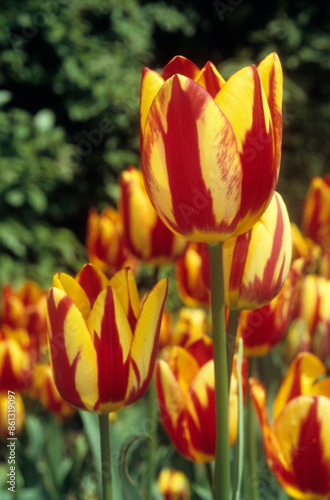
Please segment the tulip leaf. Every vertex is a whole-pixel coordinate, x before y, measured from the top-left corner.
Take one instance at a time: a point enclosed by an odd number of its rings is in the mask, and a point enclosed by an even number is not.
[[[234,463],[234,475],[233,500],[240,500],[240,494],[242,482],[243,473],[244,453],[244,412],[243,397],[242,374],[243,343],[242,338],[240,338],[238,342],[237,367],[238,391],[238,434],[236,452],[236,459]]]
[[[128,466],[128,454],[130,449],[134,442],[141,439],[150,439],[150,437],[146,435],[138,435],[131,438],[124,442],[121,449],[120,458],[120,475],[122,483],[123,497],[124,500],[142,500],[142,497],[137,487],[132,480],[129,473]]]

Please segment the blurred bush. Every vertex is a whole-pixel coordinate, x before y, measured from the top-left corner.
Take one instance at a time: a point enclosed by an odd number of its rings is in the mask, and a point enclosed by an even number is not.
[[[88,209],[93,205],[101,209],[107,204],[116,204],[118,192],[117,181],[119,172],[131,164],[139,166],[139,86],[143,65],[158,69],[179,52],[202,66],[208,58],[213,60],[225,77],[243,65],[258,61],[271,51],[276,50],[281,58],[285,75],[283,160],[279,186],[293,219],[298,219],[305,191],[312,175],[325,173],[328,169],[330,122],[329,6],[312,4],[306,0],[263,2],[212,1],[204,2],[125,0],[121,2],[114,0],[28,0],[23,3],[16,0],[3,0],[0,15],[0,284],[6,281],[17,284],[24,279],[33,278],[42,285],[49,285],[53,273],[60,269],[74,273],[86,259],[84,244]]]

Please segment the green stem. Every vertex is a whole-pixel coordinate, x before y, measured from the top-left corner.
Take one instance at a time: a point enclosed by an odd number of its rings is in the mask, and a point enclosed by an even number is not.
[[[157,411],[156,394],[155,385],[154,380],[152,380],[147,395],[147,404],[148,416],[152,423],[151,440],[149,448],[148,465],[148,473],[146,489],[146,500],[151,500],[152,496],[152,486],[155,479],[156,473],[156,462],[157,438],[157,420],[155,416]]]
[[[228,371],[227,369],[228,383],[228,392],[230,388],[231,375],[232,373],[233,360],[235,352],[236,343],[238,328],[238,324],[241,311],[236,309],[231,309],[230,311],[228,323],[227,328],[226,342],[227,356],[227,365]]]
[[[215,245],[208,245],[209,253],[211,284],[211,300],[212,318],[215,380],[216,429],[216,452],[214,478],[214,500],[229,500],[230,496],[230,458],[229,435],[228,409],[229,401],[227,367],[226,337],[225,330],[225,318],[224,295],[223,277],[222,254],[222,242]]]
[[[101,463],[102,485],[103,494],[102,496],[102,500],[112,500],[111,466],[110,445],[109,418],[108,412],[103,414],[99,415],[100,440],[101,448]]]
[[[248,455],[250,467],[250,484],[251,500],[259,500],[258,487],[258,476],[257,453],[256,437],[255,426],[255,421],[254,410],[252,400],[248,392],[247,395],[247,405],[248,409],[247,413],[248,443]],[[251,358],[249,361],[249,376],[252,376],[254,371],[255,359]]]

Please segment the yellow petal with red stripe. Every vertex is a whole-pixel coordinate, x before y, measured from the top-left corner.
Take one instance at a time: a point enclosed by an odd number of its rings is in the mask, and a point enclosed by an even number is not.
[[[132,330],[134,330],[135,322],[139,315],[140,311],[140,299],[133,272],[128,268],[124,268],[116,273],[111,279],[109,283],[110,285],[115,291],[120,301],[124,311],[126,315],[131,326]]]
[[[282,129],[282,106],[283,84],[283,75],[280,61],[278,55],[275,53],[270,53],[258,66],[258,71],[261,77],[263,87],[269,107],[272,118],[274,136],[275,156],[275,163],[279,168],[281,155]]]
[[[214,460],[215,454],[215,403],[214,380],[214,363],[211,359],[199,370],[191,385],[187,394],[187,423],[191,444],[193,451],[194,459],[198,462],[206,462]],[[204,430],[207,425],[207,432]]]
[[[76,280],[72,277],[64,273],[56,273],[53,278],[53,287],[54,287],[63,291],[69,296],[81,313],[86,321],[90,313],[91,307],[90,302],[84,290]]]
[[[48,315],[50,355],[56,387],[63,398],[75,407],[92,411],[98,398],[97,377],[98,368],[96,354],[92,338],[82,314],[73,301],[64,291],[57,288],[52,288],[49,293],[48,300]]]
[[[225,84],[225,81],[219,73],[213,63],[208,62],[202,69],[199,74],[195,81],[205,88],[209,92],[212,97],[215,97],[217,94]]]
[[[242,165],[242,183],[240,223],[243,228],[238,234],[245,232],[259,219],[269,202],[276,185],[278,174],[278,168],[275,164],[275,155],[272,120],[268,104],[258,71],[255,66],[249,66],[235,73],[226,83],[216,96],[215,101],[230,123],[235,135]]]
[[[154,99],[164,82],[164,78],[154,71],[144,68],[143,70],[142,77],[140,99],[140,118],[141,136],[144,132],[145,124],[150,107]]]
[[[330,399],[330,377],[323,378],[326,373],[326,366],[314,355],[310,353],[300,353],[291,364],[283,381],[275,399],[273,409],[274,418],[276,418],[291,399],[301,395],[324,395]]]
[[[100,413],[114,411],[121,409],[124,405],[129,375],[129,356],[132,340],[132,332],[124,310],[120,301],[115,291],[110,286],[102,291],[95,302],[87,323],[89,329],[93,336],[93,341],[97,357],[98,375],[98,399],[95,404],[94,411]]]
[[[251,309],[258,308],[271,301],[279,292],[288,274],[290,266],[292,249],[291,238],[291,227],[288,212],[281,196],[275,192],[270,204],[257,223],[247,232],[235,238],[231,238],[224,242],[223,252],[225,294],[225,302],[227,307],[243,309]]]
[[[237,215],[240,209],[242,182],[241,165],[237,149],[236,139],[229,123],[208,92],[190,79],[180,75],[176,75],[164,83],[150,107],[146,123],[142,148],[142,168],[149,196],[157,212],[167,226],[174,232],[189,240],[213,243],[225,239],[237,224]]]
[[[126,400],[126,405],[130,404],[142,396],[149,386],[153,371],[156,357],[158,349],[159,335],[162,315],[167,295],[168,287],[168,282],[167,278],[162,278],[153,288],[148,294],[142,305],[141,311],[137,321],[133,337],[130,355],[131,364],[130,369]]]
[[[290,401],[275,422],[274,428],[286,461],[289,465],[289,471],[273,470],[282,486],[289,495],[297,498],[315,500],[328,500],[330,492],[330,448],[329,444],[330,422],[330,400],[322,396],[300,396]]]

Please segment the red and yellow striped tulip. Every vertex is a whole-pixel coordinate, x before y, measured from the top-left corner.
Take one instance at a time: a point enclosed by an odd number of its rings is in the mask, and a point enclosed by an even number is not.
[[[25,411],[23,399],[19,393],[15,393],[14,400],[8,399],[8,390],[4,391],[0,391],[0,439],[7,440],[8,437],[12,437],[8,433],[9,422],[7,422],[11,419],[9,416],[10,412],[9,403],[14,403],[15,411],[11,412],[11,415],[14,415],[14,421],[15,437],[19,435],[22,431],[24,426],[25,418]]]
[[[157,483],[159,491],[160,491],[164,500],[190,500],[190,484],[188,479],[183,472],[175,469],[162,469],[158,477]]]
[[[45,353],[47,349],[47,331],[46,304],[47,292],[41,289],[38,284],[32,281],[25,281],[22,285],[16,292],[9,283],[2,288],[1,307],[1,324],[9,327],[14,330],[23,329],[27,331],[29,335],[31,344],[30,351],[35,360],[39,360]]]
[[[330,352],[330,280],[314,274],[309,274],[304,279],[300,287],[296,302],[296,306],[293,315],[293,321],[288,333],[287,344],[286,348],[288,357],[294,355],[302,350],[307,348],[306,340],[309,336],[309,349],[320,357],[324,362],[328,359]]]
[[[179,311],[173,331],[171,342],[172,345],[179,345],[186,348],[198,340],[204,338],[207,333],[208,326],[206,313],[204,309],[183,307]]]
[[[113,276],[110,282],[102,271],[95,266],[89,264],[84,266],[75,278],[63,273],[56,274],[48,298],[49,338],[50,355],[55,383],[59,392],[63,398],[76,408],[101,414],[119,410],[133,403],[145,393],[151,380],[158,348],[160,324],[167,293],[167,278],[160,280],[149,293],[141,306],[133,273],[130,269],[124,268]]]
[[[178,293],[184,304],[190,307],[201,306],[208,306],[210,301],[209,295],[204,283],[202,271],[202,255],[203,243],[191,242],[188,247],[184,255],[176,261],[175,268],[175,276]]]
[[[291,497],[308,500],[328,500],[330,496],[330,448],[329,444],[330,426],[330,377],[324,378],[326,367],[315,355],[304,353],[297,357],[290,367],[274,402],[273,413],[273,423],[269,423],[265,386],[255,378],[250,379],[250,393],[262,432],[265,451],[269,466],[283,488]]]
[[[287,278],[282,288],[278,294],[271,302],[260,308],[252,310],[245,310],[241,311],[238,324],[237,336],[243,338],[244,353],[247,357],[252,356],[263,356],[279,343],[283,339],[288,327],[295,303],[296,294],[302,279],[302,274],[304,262],[303,259],[299,259],[292,264]]]
[[[212,343],[209,338],[205,337],[185,348],[177,345],[164,350],[163,359],[158,360],[156,365],[155,378],[158,402],[160,410],[160,420],[177,451],[185,457],[196,462],[208,462],[215,459],[215,401],[213,348]],[[229,407],[230,419],[230,444],[234,444],[237,434],[237,398],[236,363],[234,363],[231,385]],[[243,380],[246,376],[246,362],[242,364]]]
[[[322,248],[311,239],[303,235],[297,225],[291,222],[292,249],[292,260],[295,260],[299,258],[304,258],[307,262],[307,264],[310,268],[314,266],[321,256]]]
[[[302,229],[305,235],[311,238],[323,248],[330,251],[330,173],[323,178],[317,176],[313,178],[306,196],[302,216]]]
[[[275,193],[270,204],[258,222],[247,232],[239,236],[226,240],[223,245],[224,293],[226,306],[230,308],[245,309],[251,309],[258,308],[271,301],[279,292],[288,274],[291,262],[292,245],[291,240],[291,227],[286,207],[280,195]],[[208,259],[208,252],[205,252],[203,258],[203,274],[206,287],[210,290],[210,275]]]
[[[129,265],[134,271],[137,267],[137,261],[130,253],[126,245],[124,233],[124,228],[122,218],[119,212],[114,207],[106,207],[100,215],[94,207],[90,209],[88,217],[87,230],[86,245],[89,261],[101,268],[109,277],[122,268]]]
[[[212,63],[208,62],[201,70],[185,57],[177,56],[168,63],[161,75],[145,68],[142,75],[140,116],[142,169],[148,194],[155,209],[166,225],[175,233],[191,241],[215,243],[248,231],[259,219],[271,200],[278,179],[281,149],[282,123],[282,71],[278,56],[274,53],[268,56],[256,67],[252,65],[237,72],[226,83]]]
[[[29,334],[24,330],[14,330],[8,329],[4,328],[0,330],[0,391],[10,390],[15,392],[20,391],[28,387],[31,379],[32,361],[30,350],[30,343],[25,341]],[[24,342],[20,343],[20,342],[24,336]]]
[[[125,238],[127,246],[132,253],[139,259],[146,263],[154,265],[163,265],[168,264],[174,261],[183,254],[187,247],[187,242],[181,238],[173,234],[164,224],[155,211],[148,197],[141,172],[134,167],[130,167],[122,173],[120,179],[120,187],[121,191],[119,204],[124,226]]]
[[[37,364],[33,367],[32,382],[29,392],[29,396],[40,401],[42,405],[48,412],[53,413],[60,419],[74,415],[74,410],[72,406],[61,397],[56,387],[54,380],[50,363],[43,364]]]

